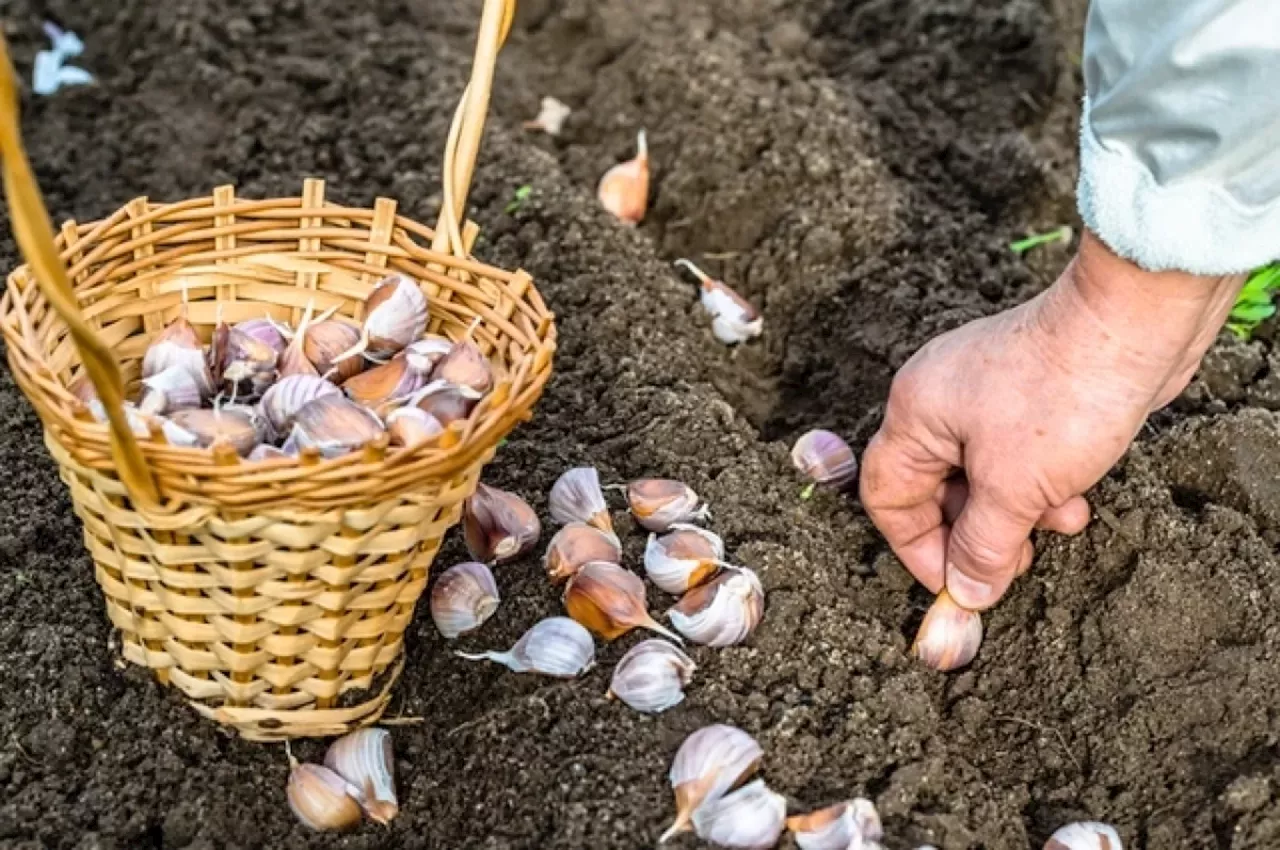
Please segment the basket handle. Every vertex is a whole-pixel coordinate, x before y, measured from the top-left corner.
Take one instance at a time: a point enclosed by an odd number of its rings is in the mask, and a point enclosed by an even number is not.
[[[454,116],[446,145],[442,176],[442,205],[432,245],[433,250],[452,253],[462,258],[468,254],[461,235],[467,198],[487,114],[498,52],[510,31],[516,8],[516,0],[485,0],[478,36],[471,77]]]
[[[22,144],[18,128],[19,113],[15,71],[10,61],[7,40],[0,36],[0,156],[3,162],[3,181],[15,239],[39,287],[55,311],[67,325],[88,375],[105,409],[109,424],[111,454],[119,477],[138,507],[155,507],[160,502],[158,489],[124,413],[124,388],[120,369],[111,351],[84,319],[56,247],[49,217]]]

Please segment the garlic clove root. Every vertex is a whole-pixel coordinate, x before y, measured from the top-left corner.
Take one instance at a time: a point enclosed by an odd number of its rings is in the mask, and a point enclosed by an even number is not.
[[[663,640],[649,639],[635,646],[619,661],[612,675],[610,688],[606,695],[609,699],[617,699],[636,711],[657,714],[676,706],[685,699],[684,688],[689,684],[696,669],[694,662],[680,649]]]
[[[938,671],[947,672],[966,666],[975,658],[983,638],[983,626],[980,613],[960,607],[945,589],[937,597],[922,621],[911,652],[928,666]]]
[[[727,567],[708,584],[695,587],[665,614],[676,629],[693,643],[716,647],[734,646],[749,637],[762,619],[765,601],[762,585],[753,571],[744,567]]]
[[[391,736],[386,730],[378,728],[364,728],[341,737],[331,745],[326,754],[325,765],[356,790],[355,797],[360,806],[371,819],[380,824],[386,825],[399,813],[394,776],[394,760]]]
[[[700,838],[730,850],[768,850],[776,845],[783,831],[786,819],[786,799],[767,788],[764,780],[758,779],[720,798],[706,801],[692,813],[692,821],[695,832]]]
[[[502,563],[516,559],[536,545],[541,533],[541,526],[536,514],[530,505],[516,494],[479,483],[475,492],[464,504],[464,535],[467,546],[473,557],[480,561]]]
[[[659,843],[664,843],[675,835],[690,829],[694,812],[705,803],[719,798],[738,786],[758,770],[764,752],[755,739],[739,728],[721,724],[700,728],[687,737],[677,752],[669,773],[670,783],[674,791],[677,811],[675,821],[661,837]]]
[[[707,519],[710,515],[707,506],[702,503],[696,492],[682,482],[669,479],[641,479],[627,484],[626,493],[631,512],[642,527],[652,532],[665,532],[677,524],[686,524]]]
[[[648,629],[679,643],[684,643],[678,636],[656,622],[647,609],[643,581],[635,574],[615,564],[604,562],[590,562],[582,567],[568,582],[564,595],[565,607],[571,617],[605,640],[612,640],[638,628]]]
[[[493,574],[485,564],[474,562],[466,562],[452,567],[442,573],[433,586],[430,598],[430,610],[434,623],[445,638],[450,640],[479,628],[492,616],[500,602],[500,595]]]
[[[1053,834],[1045,845],[1044,850],[1123,850],[1120,838],[1116,830],[1111,826],[1096,822],[1077,822],[1062,827]]]
[[[582,625],[567,617],[553,617],[538,622],[507,652],[490,651],[478,654],[454,653],[465,660],[487,660],[499,663],[518,673],[531,672],[559,678],[574,679],[595,665],[594,642],[591,635]]]
[[[647,210],[650,174],[646,132],[642,128],[637,135],[637,155],[632,159],[613,166],[603,176],[598,187],[598,198],[603,207],[616,218],[625,224],[636,225],[643,219]]]

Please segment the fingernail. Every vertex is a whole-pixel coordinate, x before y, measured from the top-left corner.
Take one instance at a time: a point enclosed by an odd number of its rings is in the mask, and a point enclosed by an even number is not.
[[[946,586],[952,597],[960,606],[973,610],[981,610],[992,604],[993,589],[992,585],[975,579],[956,569],[953,564],[948,564],[946,571]]]

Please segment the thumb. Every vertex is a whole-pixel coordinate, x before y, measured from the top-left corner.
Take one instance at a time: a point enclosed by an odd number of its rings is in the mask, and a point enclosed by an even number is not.
[[[1018,512],[1010,509],[993,496],[990,488],[979,488],[971,484],[971,495],[962,512],[954,524],[949,538],[946,559],[946,587],[957,603],[972,610],[981,610],[990,607],[1002,596],[1026,559],[1026,548],[1029,536],[1039,515],[1038,511]]]

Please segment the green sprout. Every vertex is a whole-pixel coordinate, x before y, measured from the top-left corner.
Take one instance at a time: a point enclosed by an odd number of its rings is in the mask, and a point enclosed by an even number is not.
[[[1021,255],[1033,248],[1043,245],[1057,242],[1066,243],[1070,242],[1074,232],[1070,226],[1065,225],[1052,231],[1040,234],[1032,235],[1024,239],[1009,243],[1009,249],[1016,254]]]
[[[816,482],[811,482],[803,488],[799,495],[799,499],[802,501],[807,501],[811,499],[815,491],[816,486]]]
[[[534,188],[530,185],[526,184],[519,187],[514,191],[513,198],[506,206],[504,210],[505,214],[512,214],[519,210],[526,200],[531,196]]]
[[[1258,325],[1275,314],[1277,309],[1273,301],[1273,295],[1280,287],[1280,263],[1273,263],[1256,270],[1250,275],[1238,297],[1228,319],[1227,328],[1240,339],[1248,340]]]

